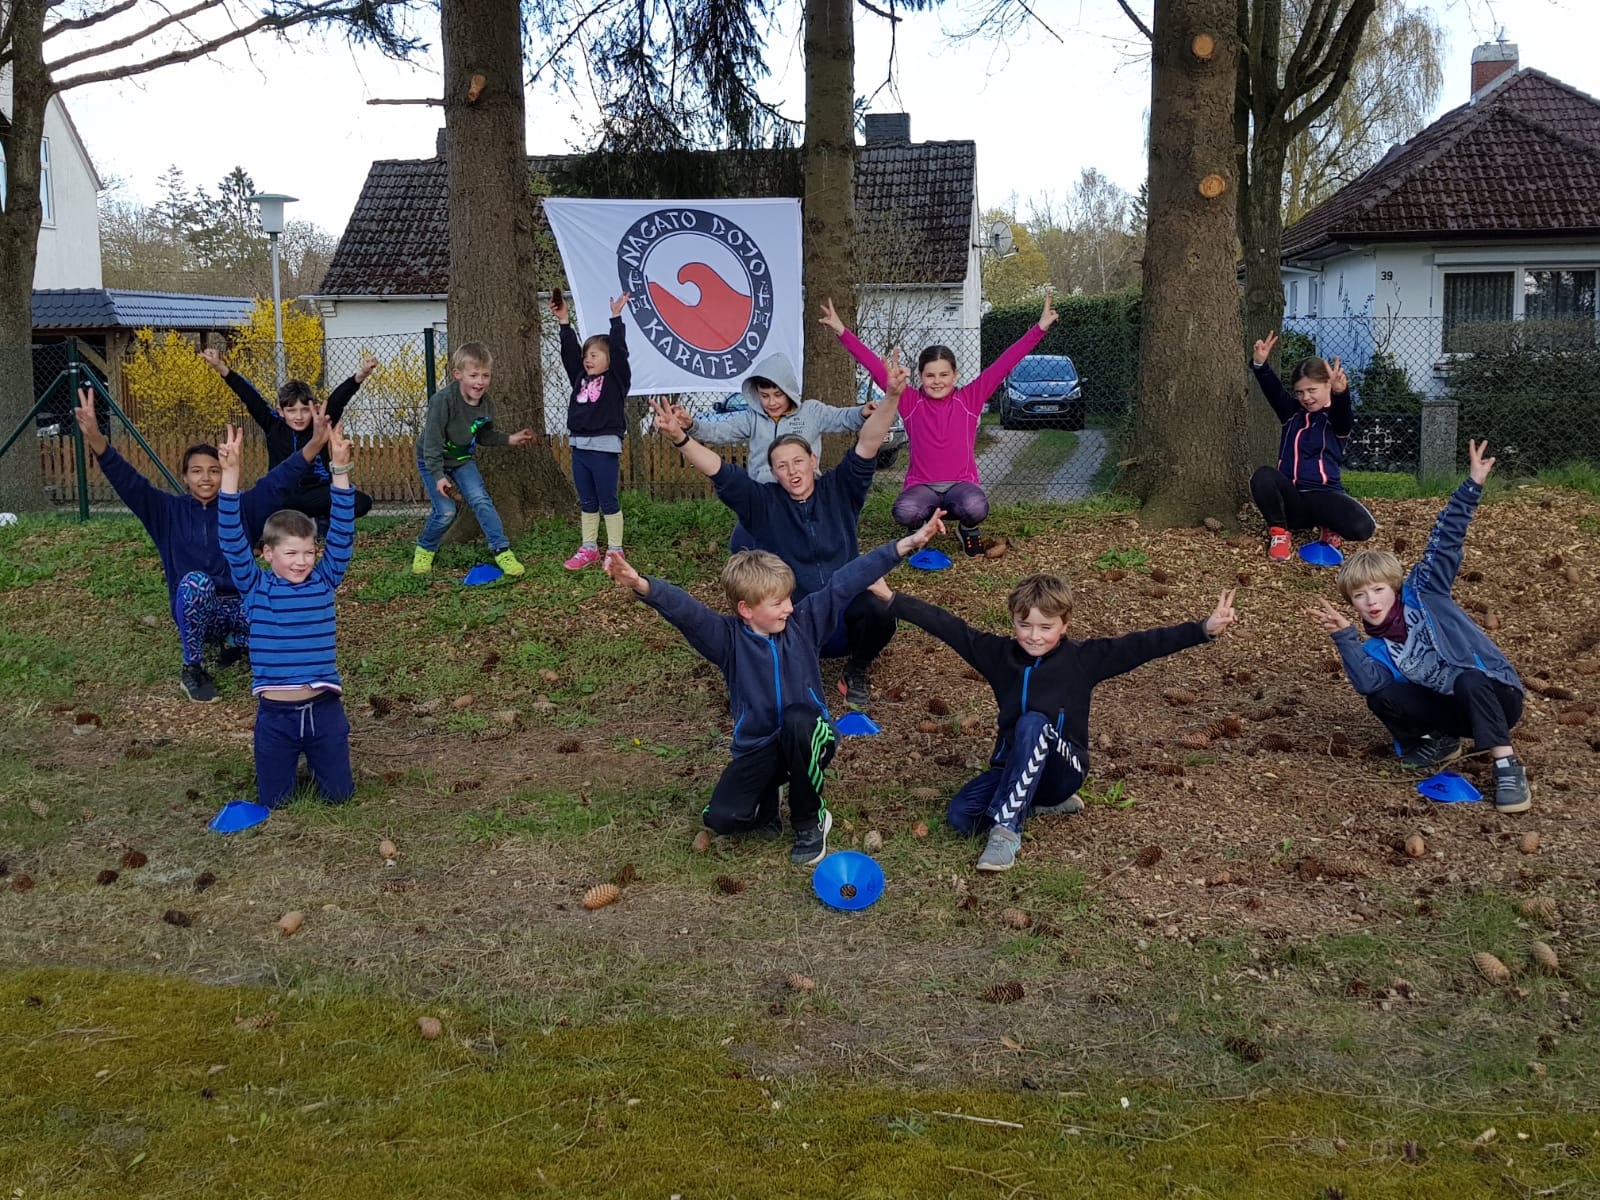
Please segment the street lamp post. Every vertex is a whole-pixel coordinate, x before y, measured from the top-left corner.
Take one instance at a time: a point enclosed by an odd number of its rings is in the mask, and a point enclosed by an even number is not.
[[[295,202],[298,198],[283,194],[259,193],[248,197],[249,202],[256,204],[262,229],[269,237],[271,260],[273,306],[275,329],[275,358],[277,386],[280,390],[286,382],[286,366],[283,334],[279,274],[279,237],[285,226],[284,208],[287,203]]]

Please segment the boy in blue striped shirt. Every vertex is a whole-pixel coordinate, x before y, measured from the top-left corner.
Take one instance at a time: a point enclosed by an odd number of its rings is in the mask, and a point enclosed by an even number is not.
[[[223,479],[218,497],[218,529],[224,555],[244,607],[251,635],[252,691],[259,699],[254,738],[258,799],[267,808],[277,807],[294,791],[298,760],[303,753],[322,796],[333,803],[350,799],[354,789],[349,753],[349,724],[340,699],[341,683],[336,666],[334,592],[347,570],[353,544],[355,496],[350,477],[352,445],[337,425],[330,432],[331,519],[322,560],[317,562],[315,524],[304,513],[283,508],[267,519],[261,538],[265,570],[256,564],[240,520],[239,479],[243,431],[230,426],[219,448]]]

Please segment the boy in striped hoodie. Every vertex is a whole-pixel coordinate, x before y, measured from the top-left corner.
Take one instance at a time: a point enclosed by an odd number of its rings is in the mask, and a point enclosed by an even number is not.
[[[298,760],[303,753],[322,796],[333,803],[348,800],[354,792],[348,741],[350,727],[340,699],[341,683],[335,660],[334,594],[349,564],[353,544],[355,496],[350,477],[352,444],[335,425],[328,442],[332,514],[322,561],[317,561],[315,524],[304,513],[283,508],[267,519],[262,536],[263,569],[256,564],[240,521],[239,476],[243,431],[230,426],[219,448],[222,471],[218,520],[219,535],[234,583],[243,602],[251,636],[252,690],[259,702],[253,739],[259,803],[273,809],[294,791]]]

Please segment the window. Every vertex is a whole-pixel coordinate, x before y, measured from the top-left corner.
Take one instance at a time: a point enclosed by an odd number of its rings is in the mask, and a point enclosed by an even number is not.
[[[1531,269],[1524,272],[1524,315],[1527,320],[1553,320],[1577,318],[1595,319],[1596,313],[1596,272],[1592,270],[1565,270]]]
[[[1287,306],[1287,316],[1291,318],[1298,317],[1298,281],[1291,281],[1288,287]]]
[[[1470,327],[1479,323],[1509,321],[1513,319],[1515,273],[1511,271],[1489,272],[1455,272],[1444,275],[1443,349],[1446,353],[1467,351]]]
[[[42,213],[42,224],[47,225],[54,225],[53,187],[49,137],[41,138],[40,171],[40,190]]]
[[[1318,281],[1312,280],[1308,282],[1308,298],[1306,316],[1311,319],[1319,315],[1321,286]]]

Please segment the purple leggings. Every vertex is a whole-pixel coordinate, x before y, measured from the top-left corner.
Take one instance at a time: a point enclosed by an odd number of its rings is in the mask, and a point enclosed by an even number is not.
[[[961,527],[971,529],[978,527],[988,515],[989,503],[981,488],[974,484],[959,481],[945,490],[942,496],[932,487],[921,484],[907,487],[893,503],[892,516],[897,525],[913,530],[926,523],[936,509],[943,508],[948,516],[954,517]]]
[[[203,664],[205,645],[224,644],[231,637],[237,647],[248,647],[249,628],[241,597],[236,594],[219,594],[212,579],[202,572],[190,572],[179,581],[174,612],[180,635],[184,664]]]

